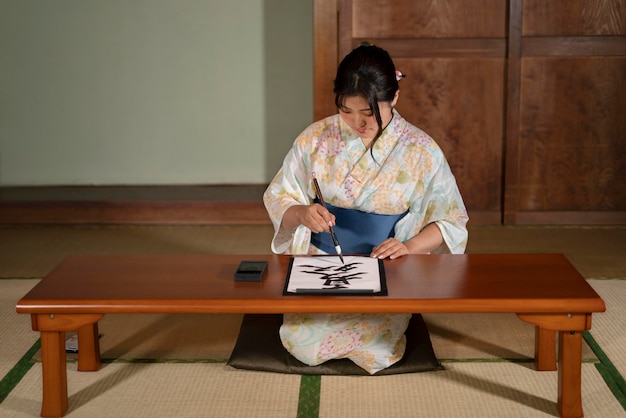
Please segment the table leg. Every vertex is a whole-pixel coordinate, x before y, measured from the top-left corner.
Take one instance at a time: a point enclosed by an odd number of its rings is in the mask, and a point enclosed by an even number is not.
[[[559,334],[558,377],[558,409],[562,418],[576,418],[583,417],[581,388],[582,336],[582,330],[591,329],[591,313],[569,314],[517,314],[519,318],[526,322],[533,324],[542,329],[537,333],[540,341],[548,338],[548,330],[558,330]],[[540,358],[540,362],[544,365],[549,362],[543,357],[547,352],[548,344],[544,341],[537,342]]]
[[[535,363],[537,371],[553,371],[557,370],[556,347],[556,331],[546,329],[536,325],[535,330]]]
[[[32,314],[31,319],[33,330],[40,332],[41,338],[42,367],[43,379],[43,399],[41,417],[62,417],[67,410],[68,402],[67,377],[65,343],[65,332],[79,330],[79,358],[81,347],[81,334],[83,338],[87,354],[83,360],[83,366],[86,370],[90,370],[99,365],[99,346],[95,352],[97,341],[97,321],[101,319],[104,314]],[[91,343],[92,349],[88,348]]]
[[[64,415],[68,407],[67,376],[66,366],[65,335],[65,331],[41,331],[42,374],[43,376],[43,398],[41,414],[42,417],[60,417]]]
[[[99,341],[98,324],[96,321],[95,323],[87,324],[79,328],[77,332],[78,336],[78,371],[95,371],[99,370],[101,363]]]
[[[582,339],[582,333],[579,331],[559,331],[559,338],[558,383],[559,389],[558,406],[561,417],[568,418],[574,418],[583,417],[581,385]]]

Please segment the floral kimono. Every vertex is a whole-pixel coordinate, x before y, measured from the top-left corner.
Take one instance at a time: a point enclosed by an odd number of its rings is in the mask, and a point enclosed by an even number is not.
[[[430,223],[436,223],[442,234],[444,242],[435,252],[440,253],[463,253],[467,242],[467,214],[454,177],[440,148],[426,133],[409,123],[394,110],[393,118],[373,147],[372,152],[366,148],[358,136],[346,125],[338,114],[314,123],[298,136],[284,160],[282,167],[270,184],[264,195],[264,202],[275,231],[271,246],[273,252],[291,254],[324,254],[325,252],[311,244],[312,232],[303,225],[289,231],[280,228],[283,215],[288,208],[294,205],[310,205],[316,197],[311,175],[316,175],[324,199],[331,206],[382,215],[400,215],[391,235],[403,242],[415,236]],[[411,315],[331,314],[286,314],[280,332],[283,345],[299,360],[310,365],[316,365],[333,358],[348,358],[372,374],[391,365],[401,359],[405,346],[404,333]]]

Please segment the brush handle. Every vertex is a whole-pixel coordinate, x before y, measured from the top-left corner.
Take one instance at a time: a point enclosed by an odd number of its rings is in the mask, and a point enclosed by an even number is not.
[[[337,239],[333,226],[329,224],[329,227],[332,240],[338,255],[339,255],[343,262],[342,252],[341,247]],[[313,182],[315,190],[315,193],[321,204],[327,209],[327,207],[322,195],[318,182],[314,174],[313,173],[312,179],[313,177]]]

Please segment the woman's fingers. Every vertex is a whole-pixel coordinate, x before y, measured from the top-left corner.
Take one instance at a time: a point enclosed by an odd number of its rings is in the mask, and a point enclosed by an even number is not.
[[[371,257],[382,259],[387,258],[394,259],[408,254],[408,249],[403,243],[399,241],[394,238],[388,238],[372,250]]]
[[[335,221],[335,216],[329,212],[326,208],[316,203],[306,207],[302,223],[314,233],[329,232],[331,225],[334,225]]]

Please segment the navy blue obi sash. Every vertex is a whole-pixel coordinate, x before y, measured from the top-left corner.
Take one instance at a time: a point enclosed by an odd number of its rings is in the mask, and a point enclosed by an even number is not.
[[[374,247],[382,242],[386,239],[395,235],[394,228],[397,222],[405,216],[409,211],[396,215],[389,215],[369,213],[353,209],[340,208],[326,203],[327,208],[336,218],[336,223],[334,229],[344,255],[354,254],[357,255],[369,255]],[[333,255],[336,251],[330,233],[323,232],[321,233],[312,233],[311,244],[323,251]],[[316,199],[316,203],[320,202]]]

